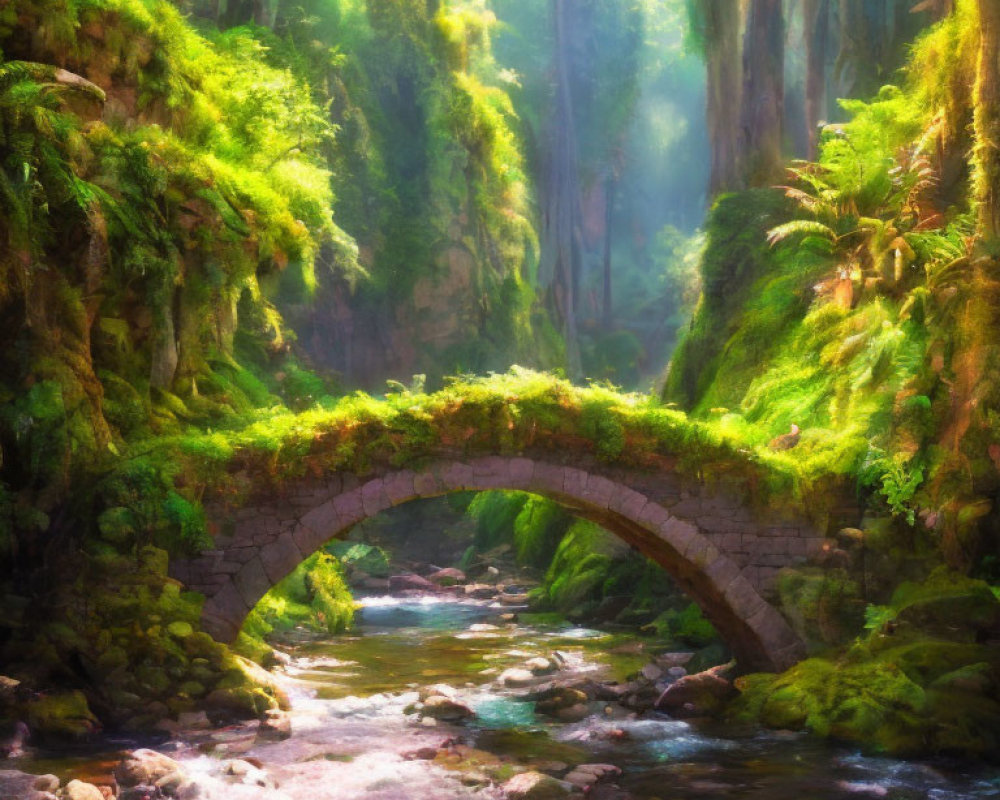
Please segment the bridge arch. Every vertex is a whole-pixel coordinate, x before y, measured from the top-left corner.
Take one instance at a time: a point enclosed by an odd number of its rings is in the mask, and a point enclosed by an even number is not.
[[[220,642],[234,641],[250,608],[303,560],[333,538],[343,537],[357,523],[396,505],[459,491],[501,489],[526,491],[552,499],[578,515],[602,525],[658,563],[701,608],[731,648],[744,670],[781,671],[805,656],[803,643],[765,595],[777,569],[818,549],[823,537],[808,525],[792,520],[757,520],[741,499],[721,493],[710,494],[663,476],[622,473],[596,463],[572,466],[521,457],[492,456],[473,460],[435,462],[418,469],[384,469],[362,480],[352,475],[331,475],[323,480],[308,481],[264,503],[230,512],[220,508],[210,512],[220,530],[214,548],[191,560],[172,562],[172,575],[206,596],[202,619],[205,630]]]

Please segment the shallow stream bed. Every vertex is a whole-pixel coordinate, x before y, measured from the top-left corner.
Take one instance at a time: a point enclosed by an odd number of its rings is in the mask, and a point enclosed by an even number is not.
[[[558,679],[620,680],[647,662],[655,642],[638,649],[632,639],[527,616],[518,625],[491,624],[502,610],[483,603],[423,598],[369,598],[359,611],[356,633],[327,640],[303,639],[286,647],[291,658],[280,674],[292,701],[292,737],[280,742],[260,742],[242,727],[212,732],[187,731],[159,747],[181,762],[200,785],[204,800],[443,800],[503,798],[499,785],[523,766],[559,775],[577,764],[602,763],[621,768],[621,776],[591,788],[589,798],[684,800],[690,798],[768,800],[828,800],[875,798],[953,800],[1000,798],[1000,772],[947,764],[922,764],[867,757],[797,734],[731,730],[707,723],[688,723],[653,714],[637,718],[616,704],[592,703],[593,715],[579,722],[559,723],[534,713],[534,704],[519,698],[525,693],[498,685],[501,671],[556,651],[565,662]],[[477,713],[462,725],[424,720],[411,712],[420,686],[446,684],[455,690],[455,699]],[[115,755],[110,752],[71,759],[22,761],[17,768],[101,781]],[[262,766],[235,785],[223,766],[234,757]]]

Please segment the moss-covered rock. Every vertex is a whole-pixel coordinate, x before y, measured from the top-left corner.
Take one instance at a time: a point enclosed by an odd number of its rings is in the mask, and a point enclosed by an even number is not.
[[[83,693],[79,691],[46,694],[26,702],[19,711],[32,733],[40,741],[65,740],[78,740],[86,738],[97,732],[100,727],[99,721],[92,712]]]

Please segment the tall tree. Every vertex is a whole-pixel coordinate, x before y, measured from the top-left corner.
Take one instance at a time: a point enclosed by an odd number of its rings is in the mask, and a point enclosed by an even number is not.
[[[782,0],[749,0],[743,50],[743,84],[739,158],[743,174],[748,185],[754,186],[767,185],[779,175],[782,164],[782,129],[784,94],[784,22]]]
[[[693,37],[702,49],[706,64],[707,82],[706,118],[711,146],[711,166],[709,190],[712,196],[740,188],[741,178],[738,161],[740,130],[740,99],[742,88],[742,65],[740,59],[741,0],[716,0],[709,2],[689,0],[688,8]]]
[[[567,12],[566,0],[552,0],[553,29],[555,34],[553,63],[556,83],[553,114],[550,124],[545,183],[547,188],[542,218],[543,234],[542,257],[539,269],[540,283],[550,286],[550,296],[556,314],[561,323],[566,346],[567,366],[571,377],[578,377],[582,373],[577,328],[577,295],[579,284],[581,249],[580,235],[582,210],[578,174],[577,138],[571,86],[570,53],[572,46],[572,15]]]
[[[805,107],[805,120],[808,137],[808,159],[814,160],[817,154],[818,132],[817,125],[825,117],[826,95],[826,73],[827,47],[830,31],[830,0],[803,0],[803,17],[804,21],[803,36],[806,52]]]
[[[996,0],[978,0],[980,19],[980,48],[976,89],[974,128],[975,132],[976,198],[979,205],[980,234],[989,241],[1000,237],[1000,2]]]

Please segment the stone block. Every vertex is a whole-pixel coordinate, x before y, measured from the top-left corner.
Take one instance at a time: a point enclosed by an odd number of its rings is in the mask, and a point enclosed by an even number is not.
[[[743,619],[747,619],[760,610],[766,604],[755,587],[741,575],[733,580],[726,589],[724,597],[732,609]]]
[[[330,500],[312,509],[301,517],[298,527],[304,527],[318,534],[331,536],[340,528],[340,520],[335,504],[335,500]]]
[[[670,518],[660,525],[658,532],[660,537],[666,541],[679,555],[683,553],[692,539],[698,535],[697,528],[690,523],[674,518]]]
[[[563,493],[569,497],[578,498],[583,496],[587,485],[588,473],[582,470],[571,467],[567,467],[563,469]]]
[[[530,485],[534,474],[535,464],[531,459],[521,457],[509,459],[508,469],[512,488],[525,488]]]
[[[554,494],[562,494],[564,483],[564,468],[560,466],[546,463],[536,463],[533,473],[532,486],[540,493],[549,495]]]
[[[255,557],[246,563],[234,577],[232,581],[248,609],[253,607],[273,585],[266,572],[259,558]]]
[[[383,485],[385,493],[392,505],[397,505],[418,497],[414,487],[415,477],[413,472],[408,469],[385,476]]]
[[[727,588],[741,573],[736,563],[730,558],[724,555],[720,555],[705,568],[704,574],[714,588],[720,595],[724,595]]]
[[[229,643],[235,640],[244,619],[250,608],[232,581],[223,586],[211,597],[206,601],[202,616],[202,621],[206,631],[218,641]]]
[[[439,496],[445,492],[445,488],[438,476],[432,469],[415,474],[413,481],[414,492],[417,497],[426,498]]]
[[[439,473],[442,482],[447,489],[452,491],[463,490],[473,485],[474,471],[470,465],[458,462],[454,462],[445,466]]]
[[[604,509],[608,508],[610,501],[616,490],[616,484],[601,475],[589,474],[586,485],[582,497],[590,505]]]
[[[361,489],[362,507],[366,517],[371,517],[390,507],[391,503],[385,491],[383,478],[376,478],[365,483]]]
[[[294,529],[291,535],[299,552],[305,557],[307,557],[316,551],[339,532],[338,530],[330,529],[321,532],[301,524]]]
[[[618,484],[613,495],[609,501],[608,508],[633,520],[649,500],[645,495],[631,488]]]
[[[261,549],[260,559],[268,578],[272,584],[277,583],[291,572],[308,554],[301,553],[291,534],[285,533],[272,543]]]
[[[636,520],[649,530],[658,531],[661,525],[672,518],[671,514],[659,504],[654,502],[648,502],[637,516]]]
[[[362,501],[361,491],[358,487],[339,496],[333,500],[333,508],[338,518],[338,526],[340,530],[360,522],[366,516]]]

